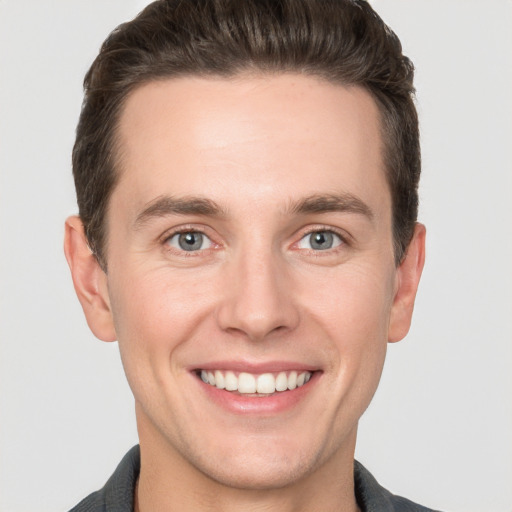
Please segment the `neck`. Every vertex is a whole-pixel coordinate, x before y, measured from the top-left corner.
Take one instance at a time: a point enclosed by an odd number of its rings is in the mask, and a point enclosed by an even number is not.
[[[164,440],[152,426],[138,423],[141,449],[141,469],[135,496],[135,512],[169,512],[177,510],[184,512],[255,512],[259,511],[276,512],[332,512],[341,510],[351,512],[358,512],[354,489],[353,461],[356,431],[349,434],[343,446],[329,459],[307,474],[283,486],[258,488],[236,487],[224,482],[220,482],[196,468]]]

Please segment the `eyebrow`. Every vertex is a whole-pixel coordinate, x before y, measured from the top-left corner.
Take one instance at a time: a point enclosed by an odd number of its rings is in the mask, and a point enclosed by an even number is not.
[[[134,226],[136,230],[152,219],[163,217],[170,215],[194,215],[216,217],[220,217],[225,216],[225,211],[215,202],[205,198],[199,197],[190,197],[176,198],[169,196],[161,196],[150,202],[143,211],[138,214],[135,220]]]
[[[297,202],[291,204],[289,209],[292,213],[299,214],[325,213],[334,212],[353,213],[362,215],[366,217],[371,221],[374,217],[374,213],[368,205],[355,195],[348,193],[340,194],[320,194],[309,196]]]
[[[195,196],[191,197],[176,198],[171,196],[161,196],[150,202],[137,216],[134,223],[135,230],[139,228],[152,219],[164,217],[170,215],[193,215],[213,217],[226,217],[226,211],[213,201],[209,199]],[[356,196],[348,193],[341,194],[318,194],[312,195],[290,204],[288,210],[292,214],[306,214],[335,212],[352,213],[363,215],[371,220],[375,217],[369,206]]]

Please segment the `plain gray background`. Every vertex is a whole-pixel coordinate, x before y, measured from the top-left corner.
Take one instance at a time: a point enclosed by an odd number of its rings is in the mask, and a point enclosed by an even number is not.
[[[421,118],[424,164],[421,192],[421,219],[428,227],[428,256],[412,329],[406,340],[390,347],[381,386],[361,423],[357,457],[392,491],[433,507],[456,512],[511,512],[512,508],[512,4],[511,0],[374,0],[374,6],[402,39],[404,49],[417,66],[418,106]],[[147,3],[142,0],[0,0],[0,450],[0,512],[66,511],[88,493],[102,486],[126,450],[136,443],[133,402],[121,368],[116,345],[97,342],[89,332],[73,290],[62,249],[64,217],[76,211],[70,165],[70,154],[82,97],[81,81],[105,36],[119,23],[132,17]]]

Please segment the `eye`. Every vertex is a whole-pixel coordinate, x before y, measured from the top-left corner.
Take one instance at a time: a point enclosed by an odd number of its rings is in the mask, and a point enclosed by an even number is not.
[[[168,239],[166,243],[176,249],[191,252],[208,249],[208,248],[212,247],[212,241],[203,233],[196,231],[179,232],[175,234]]]
[[[317,251],[328,250],[340,246],[343,242],[340,236],[331,231],[325,230],[315,231],[307,234],[298,242],[298,248],[303,249],[309,249]]]

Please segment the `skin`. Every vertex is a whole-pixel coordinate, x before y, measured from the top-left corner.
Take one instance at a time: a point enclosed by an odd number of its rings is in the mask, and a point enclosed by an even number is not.
[[[219,79],[190,77],[145,84],[130,95],[120,121],[120,180],[112,196],[108,213],[107,274],[102,270],[88,248],[78,216],[67,220],[65,248],[75,286],[90,328],[102,341],[118,340],[123,364],[135,398],[142,460],[137,499],[140,511],[189,510],[248,510],[312,511],[357,510],[353,485],[353,461],[358,421],[376,390],[384,362],[387,343],[402,339],[408,331],[424,259],[424,227],[418,224],[406,256],[398,268],[394,263],[391,218],[391,200],[383,169],[378,111],[370,94],[359,88],[347,88],[304,76],[287,74]],[[277,412],[237,413],[220,406],[204,392],[204,385],[191,369],[227,360],[249,365],[283,361],[315,368],[315,377],[298,403]],[[214,202],[219,211],[176,212],[169,208],[170,198],[188,202],[193,197]],[[206,241],[201,250],[186,252],[180,249],[175,231],[203,232]],[[323,250],[312,249],[310,232],[334,232],[333,247]],[[341,196],[343,207],[327,208],[317,197]],[[301,208],[307,198],[316,208]]]

